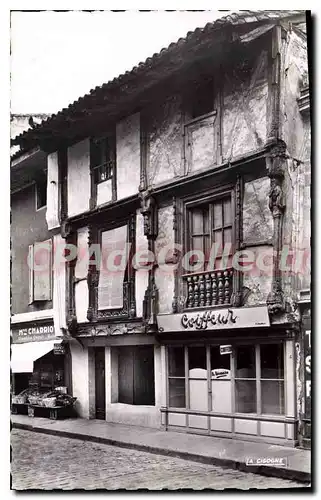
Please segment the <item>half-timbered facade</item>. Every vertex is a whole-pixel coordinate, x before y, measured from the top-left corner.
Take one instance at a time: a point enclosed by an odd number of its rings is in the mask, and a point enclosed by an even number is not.
[[[298,402],[300,323],[298,289],[310,288],[306,268],[296,268],[300,254],[309,251],[308,238],[299,237],[310,222],[309,214],[302,206],[301,190],[309,187],[310,156],[306,153],[307,125],[300,110],[300,91],[308,73],[305,12],[244,12],[223,18],[195,31],[113,81],[98,88],[16,140],[26,150],[38,143],[48,154],[48,193],[47,220],[56,248],[67,242],[66,262],[53,269],[59,297],[56,302],[61,329],[71,336],[72,382],[80,416],[87,418],[102,418],[111,421],[292,445],[297,442],[300,411]],[[293,258],[285,258],[285,247]]]

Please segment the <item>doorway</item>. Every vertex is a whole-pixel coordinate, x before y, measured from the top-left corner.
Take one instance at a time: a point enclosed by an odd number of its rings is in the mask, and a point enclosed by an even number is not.
[[[105,396],[105,347],[96,347],[95,350],[95,418],[105,420],[106,418],[106,414],[105,405],[106,401]]]

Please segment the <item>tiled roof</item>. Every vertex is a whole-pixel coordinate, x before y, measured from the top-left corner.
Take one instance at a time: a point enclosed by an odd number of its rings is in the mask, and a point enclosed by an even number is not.
[[[49,131],[51,127],[59,124],[67,118],[89,106],[94,99],[102,96],[106,91],[113,90],[120,86],[125,85],[135,79],[143,75],[145,71],[160,63],[168,57],[181,50],[181,49],[199,42],[202,36],[206,36],[228,26],[235,25],[239,25],[273,22],[280,19],[291,18],[304,15],[305,11],[301,10],[285,11],[249,11],[246,10],[233,13],[206,24],[204,28],[196,28],[193,32],[188,32],[185,38],[181,38],[176,42],[170,44],[167,48],[163,48],[160,52],[155,54],[123,74],[100,86],[97,86],[84,96],[79,98],[68,106],[57,113],[52,115],[31,130],[22,133],[13,140],[11,144],[22,144],[37,137],[37,131],[45,129]]]

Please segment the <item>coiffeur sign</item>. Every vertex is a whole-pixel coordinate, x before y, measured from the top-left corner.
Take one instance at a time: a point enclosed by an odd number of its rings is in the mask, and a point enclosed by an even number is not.
[[[199,331],[210,330],[216,330],[242,328],[255,327],[266,327],[270,326],[269,317],[267,307],[263,307],[245,308],[236,309],[234,308],[209,310],[198,312],[187,312],[183,314],[159,315],[157,317],[158,324],[160,331],[169,332],[201,330]]]
[[[55,340],[55,331],[53,325],[34,324],[27,327],[14,329],[12,331],[12,343],[19,343],[50,340]]]

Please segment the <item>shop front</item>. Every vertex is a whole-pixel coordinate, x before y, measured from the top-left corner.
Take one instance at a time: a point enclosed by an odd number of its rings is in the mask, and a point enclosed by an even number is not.
[[[12,329],[11,360],[12,384],[12,393],[16,396],[27,389],[40,393],[44,393],[52,390],[58,387],[64,386],[69,393],[71,389],[70,378],[70,359],[68,344],[61,338],[56,337],[54,327],[52,322],[38,322],[21,325],[17,325]]]
[[[275,443],[294,446],[296,442],[296,421],[294,351],[294,341],[289,333],[289,329],[271,327],[266,306],[237,309],[215,310],[158,316],[159,340],[165,347],[166,355],[166,405],[162,409],[162,425],[167,429],[218,436]]]

